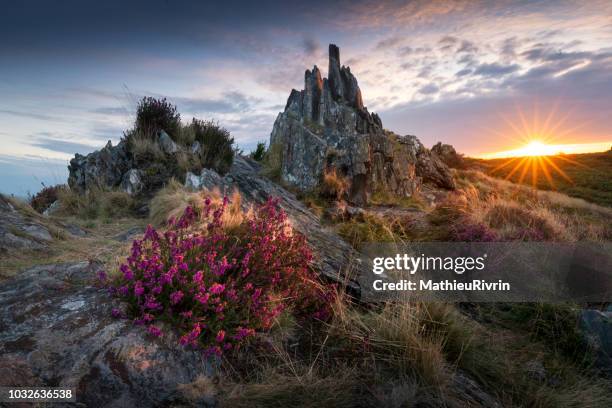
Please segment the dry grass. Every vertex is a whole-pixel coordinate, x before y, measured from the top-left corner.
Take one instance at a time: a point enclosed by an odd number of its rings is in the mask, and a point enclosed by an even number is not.
[[[335,168],[325,171],[323,175],[321,185],[320,183],[319,190],[321,196],[332,199],[339,200],[343,199],[347,195],[349,188],[349,182],[347,178],[337,173],[336,169]]]
[[[223,200],[223,196],[218,189],[210,191],[206,190],[198,191],[192,191],[186,188],[180,183],[173,179],[152,198],[150,205],[150,219],[153,224],[158,226],[165,225],[171,219],[180,217],[188,206],[195,208],[202,208],[203,202],[205,198],[210,198],[214,207],[221,204]],[[223,223],[226,228],[233,228],[240,224],[244,216],[248,216],[249,212],[243,214],[242,207],[242,201],[239,192],[235,191],[230,195],[230,205],[223,214]]]
[[[608,224],[612,213],[612,209],[599,206],[577,198],[572,198],[556,192],[534,190],[528,187],[489,177],[478,171],[457,171],[459,188],[432,212],[432,219],[435,223],[470,222],[483,224],[498,232],[501,238],[513,238],[526,229],[531,229],[545,240],[566,241],[589,240],[599,241],[609,239],[612,233]]]
[[[158,161],[163,162],[166,158],[166,156],[158,143],[157,138],[152,136],[150,132],[137,132],[135,131],[128,136],[128,147],[131,153],[133,154],[136,161]]]
[[[83,219],[96,219],[101,218],[105,219],[128,218],[134,217],[137,203],[128,193],[121,191],[117,191],[98,189],[91,189],[82,194],[69,189],[65,189],[58,192],[59,207],[57,211],[57,215],[64,216],[74,216]]]

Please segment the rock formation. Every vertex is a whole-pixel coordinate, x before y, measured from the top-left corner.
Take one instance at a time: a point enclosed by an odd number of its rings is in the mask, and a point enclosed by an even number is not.
[[[284,111],[278,115],[271,134],[270,146],[279,145],[282,154],[281,175],[283,181],[303,191],[314,190],[319,184],[324,173],[333,170],[349,180],[350,188],[347,199],[356,204],[365,204],[372,193],[378,190],[394,193],[399,196],[409,196],[416,192],[423,181],[432,182],[441,188],[454,189],[454,180],[446,165],[427,149],[413,136],[400,136],[385,130],[378,115],[369,112],[364,106],[361,92],[357,80],[348,67],[340,65],[339,48],[331,43],[329,50],[328,78],[322,78],[320,70],[316,67],[305,72],[305,85],[302,91],[292,90]]]
[[[110,298],[106,290],[91,285],[101,264],[85,262],[37,266],[22,272],[12,280],[0,283],[0,386],[29,387],[53,386],[72,389],[76,394],[76,401],[83,406],[147,407],[152,406],[214,406],[214,395],[202,394],[194,401],[186,392],[191,383],[208,380],[211,385],[215,369],[212,361],[204,359],[200,351],[186,349],[180,345],[176,336],[172,332],[156,340],[152,339],[143,327],[134,325],[130,320],[111,318],[111,309],[121,307],[120,303]]]
[[[437,155],[447,166],[455,168],[465,168],[464,156],[456,152],[455,148],[451,145],[439,142],[431,148],[431,152]]]
[[[132,166],[132,160],[127,148],[127,143],[123,140],[114,147],[109,140],[107,145],[99,151],[96,151],[85,156],[77,153],[74,158],[70,160],[68,183],[71,189],[78,191],[84,191],[93,187],[114,187],[120,185],[124,175],[129,171]]]

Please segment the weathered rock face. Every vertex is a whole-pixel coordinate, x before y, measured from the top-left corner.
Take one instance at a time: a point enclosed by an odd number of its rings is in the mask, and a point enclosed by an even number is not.
[[[333,170],[350,180],[349,200],[357,204],[365,204],[372,193],[379,190],[409,197],[417,190],[422,181],[429,181],[441,187],[450,189],[454,188],[454,181],[447,167],[437,156],[433,155],[413,136],[400,136],[385,130],[378,115],[371,113],[364,107],[360,88],[349,67],[341,66],[338,46],[331,44],[329,48],[329,78],[322,78],[318,67],[305,71],[305,85],[302,91],[292,90],[284,111],[278,115],[271,134],[270,145],[281,145],[282,157],[281,172],[283,181],[304,191],[314,190],[320,182],[324,172]]]
[[[52,239],[52,235],[47,227],[36,221],[25,217],[7,200],[0,194],[0,261],[3,254],[12,250],[39,250],[47,248],[48,244]]]
[[[71,189],[82,192],[89,188],[96,186],[114,187],[120,184],[124,174],[132,167],[132,161],[127,149],[126,143],[122,141],[115,146],[109,141],[105,147],[86,156],[78,154],[70,161],[68,183]]]
[[[0,285],[0,386],[47,386],[71,388],[76,392],[77,402],[88,406],[140,407],[163,406],[210,406],[215,404],[214,391],[205,392],[203,385],[208,381],[209,391],[213,389],[211,378],[215,371],[211,362],[204,359],[202,353],[186,349],[179,345],[178,338],[169,331],[162,338],[152,339],[142,327],[133,325],[130,321],[111,318],[111,308],[118,306],[104,290],[91,285],[99,265],[82,262],[78,263],[38,266],[23,272],[17,277]],[[199,383],[200,392],[195,395],[189,392],[189,387]]]

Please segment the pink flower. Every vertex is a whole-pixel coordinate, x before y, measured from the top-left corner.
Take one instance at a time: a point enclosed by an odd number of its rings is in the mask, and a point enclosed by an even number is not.
[[[290,306],[293,313],[311,317],[314,309],[316,318],[327,319],[330,315],[330,306],[335,292],[312,284],[317,280],[310,267],[312,255],[303,236],[292,232],[285,213],[278,205],[278,200],[270,200],[245,218],[240,228],[226,230],[223,220],[229,201],[225,196],[222,204],[206,199],[202,207],[190,207],[161,234],[149,225],[142,239],[133,241],[131,254],[120,267],[121,276],[109,283],[109,292],[127,302],[126,308],[135,324],[145,325],[152,336],[159,336],[162,332],[156,321],[173,322],[182,332],[179,341],[180,345],[199,347],[207,354],[220,356],[225,351],[239,347],[247,338],[270,329],[275,317]],[[272,294],[278,295],[280,302],[270,302]],[[113,310],[114,317],[122,315],[119,310]]]
[[[143,286],[142,281],[138,280],[140,281],[136,281],[134,285],[134,292],[135,296],[139,297],[143,295],[145,290]]]
[[[201,284],[203,280],[203,272],[204,271],[200,270],[196,272],[193,277],[193,282],[197,284]]]
[[[155,337],[159,337],[162,335],[162,331],[157,327],[153,325],[150,325],[148,328],[148,332]]]
[[[179,290],[174,292],[170,295],[170,300],[171,304],[175,305],[179,303],[182,299],[184,295],[183,296],[183,292]]]
[[[215,283],[210,287],[209,292],[216,295],[220,294],[224,291],[225,287],[226,286],[218,283]]]

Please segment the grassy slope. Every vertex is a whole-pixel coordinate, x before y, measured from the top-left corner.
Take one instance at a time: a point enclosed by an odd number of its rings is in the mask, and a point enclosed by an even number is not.
[[[435,346],[435,340],[425,335],[417,335],[418,346],[410,345],[421,352],[406,358],[417,364],[412,373],[420,387],[437,389],[429,396],[443,399],[448,406],[453,406],[453,386],[449,387],[449,373],[443,369],[449,366],[470,374],[485,390],[507,406],[569,407],[574,406],[604,407],[612,403],[609,382],[599,377],[591,367],[591,356],[577,327],[580,305],[492,304],[488,305],[462,305],[453,312],[455,306],[448,305],[446,317],[428,311],[430,322],[444,327],[440,346]],[[481,225],[503,239],[592,240],[608,240],[611,235],[609,220],[612,216],[612,209],[552,191],[535,191],[529,187],[490,177],[478,171],[463,170],[455,172],[459,189],[431,207],[415,197],[408,204],[401,200],[378,200],[364,215],[347,220],[328,221],[344,238],[358,248],[366,241],[423,241],[456,239],[456,231],[465,225]],[[403,327],[403,321],[418,315],[420,308],[433,306],[416,304],[391,315],[387,309],[371,311],[369,319],[384,319],[384,324],[379,327],[368,321],[359,323],[373,336],[384,336],[383,343],[391,349],[379,351],[379,356],[392,355],[395,342],[410,344],[408,339],[397,336],[405,330],[392,334],[383,327]],[[388,383],[401,383],[396,372],[386,372]],[[324,203],[318,201],[316,208],[324,215]],[[423,390],[418,388],[411,391],[417,396]],[[431,365],[417,365],[429,361]]]
[[[568,176],[569,180],[560,175],[552,166],[548,166],[554,187],[552,186],[538,166],[536,188],[544,190],[554,190],[598,204],[612,207],[612,151],[600,153],[580,154],[553,156],[549,158],[556,166]],[[521,159],[513,159],[476,160],[476,163],[480,164],[488,175],[500,178],[506,178],[512,171],[514,167]],[[533,168],[529,165],[523,177],[523,183],[532,185]],[[518,182],[522,176],[522,169],[513,174],[509,179],[514,182]],[[502,164],[513,161],[506,166]]]
[[[391,304],[367,307],[340,299],[335,306],[335,319],[328,324],[298,324],[289,317],[280,320],[267,339],[224,362],[218,393],[223,406],[286,406],[298,401],[304,406],[407,406],[422,405],[459,407],[468,405],[463,388],[455,383],[460,373],[467,373],[489,394],[506,406],[568,407],[573,406],[603,407],[612,404],[610,384],[596,375],[584,362],[582,346],[572,330],[579,309],[573,306],[511,305],[494,305],[457,308],[453,305],[413,303]],[[530,189],[470,171],[457,172],[460,190],[435,206],[430,206],[417,198],[395,202],[380,197],[372,214],[360,219],[328,223],[351,241],[399,239],[419,240],[446,239],[456,223],[479,222],[509,234],[525,216],[545,232],[571,239],[605,236],[602,225],[610,216],[612,210],[552,192],[536,194]],[[111,239],[114,235],[146,220],[99,219],[86,221],[70,218],[90,231],[87,238],[63,238],[53,244],[54,257],[14,258],[13,270],[34,263],[99,258],[112,266],[128,245]],[[166,211],[179,207],[184,200],[179,191],[170,189],[159,193],[171,196],[165,203]],[[533,364],[541,364],[546,371],[543,380],[530,372]],[[491,225],[501,212],[505,217],[504,226]],[[390,208],[402,210],[397,213],[377,211]],[[317,206],[325,207],[326,202],[319,200]]]

